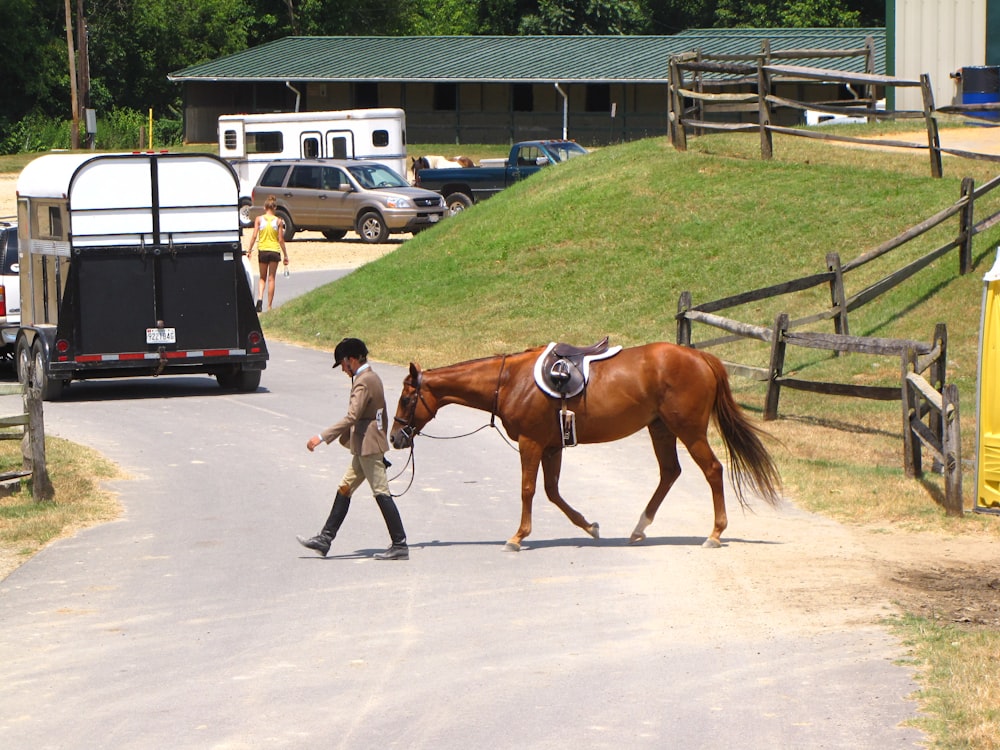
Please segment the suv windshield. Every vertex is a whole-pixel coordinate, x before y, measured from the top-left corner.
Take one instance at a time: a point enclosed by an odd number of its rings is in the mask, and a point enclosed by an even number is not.
[[[587,154],[588,152],[582,147],[575,143],[567,142],[556,144],[546,144],[546,147],[558,162],[565,162],[571,158]]]
[[[369,189],[392,187],[410,187],[409,183],[404,180],[400,175],[384,165],[378,164],[349,166],[348,170],[351,174],[364,188]]]

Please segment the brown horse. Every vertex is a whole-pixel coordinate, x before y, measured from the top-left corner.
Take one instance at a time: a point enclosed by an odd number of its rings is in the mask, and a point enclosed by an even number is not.
[[[751,424],[733,398],[722,362],[712,354],[667,343],[655,343],[621,350],[615,357],[590,363],[590,382],[583,393],[566,401],[567,408],[575,412],[577,442],[594,443],[622,439],[644,428],[648,429],[660,470],[659,482],[629,540],[640,542],[667,493],[681,473],[677,452],[678,438],[703,472],[712,490],[715,524],[703,547],[719,547],[727,525],[722,468],[707,440],[708,423],[712,418],[722,436],[730,462],[733,484],[740,503],[746,507],[745,490],[751,490],[773,506],[778,503],[780,484],[778,471],[762,441],[760,429]],[[547,396],[534,382],[533,367],[543,348],[534,348],[518,354],[496,356],[424,371],[412,362],[397,407],[390,440],[395,448],[406,448],[443,405],[458,404],[486,411],[499,418],[511,439],[517,441],[521,459],[521,522],[514,536],[506,544],[507,549],[517,550],[531,531],[531,510],[540,463],[547,497],[575,524],[597,539],[599,524],[589,522],[559,495],[558,485],[563,449],[559,400]]]

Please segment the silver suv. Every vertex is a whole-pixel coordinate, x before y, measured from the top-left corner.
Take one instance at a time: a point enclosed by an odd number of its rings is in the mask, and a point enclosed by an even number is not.
[[[18,247],[18,236],[16,223],[0,222],[0,359],[11,359],[20,323],[20,297]]]
[[[291,240],[298,230],[320,230],[328,240],[339,240],[350,230],[355,230],[365,243],[382,243],[393,233],[409,232],[416,233],[437,223],[445,214],[445,205],[440,194],[424,189],[410,186],[402,176],[376,161],[320,159],[316,160],[280,160],[271,162],[263,172],[252,192],[251,219],[263,214],[263,205],[268,196],[273,194],[277,201],[276,214],[285,221],[285,241]]]

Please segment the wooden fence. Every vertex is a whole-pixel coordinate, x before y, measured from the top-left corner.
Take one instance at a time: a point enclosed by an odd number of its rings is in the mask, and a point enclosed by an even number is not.
[[[51,500],[54,496],[54,489],[48,474],[45,453],[45,438],[42,400],[37,390],[16,384],[0,384],[0,396],[21,395],[22,408],[19,412],[8,416],[0,417],[0,440],[11,440],[21,440],[22,468],[0,474],[0,483],[31,477],[32,495],[36,501]]]
[[[953,205],[844,264],[835,252],[826,256],[827,271],[695,305],[689,292],[682,293],[678,302],[677,343],[696,348],[708,348],[744,339],[758,340],[770,346],[767,368],[726,361],[728,372],[768,383],[763,414],[765,420],[777,419],[781,388],[789,388],[825,394],[882,400],[901,400],[903,404],[904,468],[908,476],[921,475],[920,447],[927,446],[946,475],[946,510],[961,513],[961,468],[959,450],[958,393],[946,386],[946,330],[940,323],[930,344],[908,340],[851,336],[850,313],[879,297],[951,251],[958,251],[960,275],[972,270],[972,237],[1000,222],[1000,212],[975,221],[975,200],[1000,186],[1000,176],[977,188],[970,177],[962,181],[960,198]],[[898,357],[902,361],[900,387],[891,387],[812,381],[785,376],[785,354],[788,346],[828,350],[837,355],[847,352]],[[954,238],[850,295],[844,282],[847,275],[950,220],[958,220],[958,230]],[[716,314],[720,311],[826,285],[829,289],[830,306],[793,320],[784,312],[778,314],[772,327],[750,324]],[[696,322],[724,332],[723,336],[694,342],[691,329]],[[797,330],[827,320],[833,322],[833,333]]]
[[[936,108],[929,76],[923,73],[918,80],[874,74],[874,45],[870,38],[864,48],[849,50],[824,50],[806,49],[775,52],[765,40],[759,55],[706,55],[696,52],[673,56],[669,69],[668,124],[672,145],[679,150],[686,150],[688,131],[722,130],[733,132],[759,132],[762,158],[771,159],[773,155],[773,133],[848,143],[871,144],[871,139],[776,124],[774,115],[777,108],[861,117],[869,120],[922,118],[926,125],[927,145],[895,140],[880,140],[878,145],[912,149],[928,149],[932,177],[943,176],[941,153],[982,160],[1000,161],[1000,156],[974,153],[941,146],[935,112],[957,114],[976,119],[1000,111],[1000,104],[974,104]],[[775,92],[781,85],[803,81],[842,85],[858,93],[854,98],[816,102],[778,96]],[[887,88],[919,87],[923,106],[921,110],[884,110],[876,107],[876,91]],[[867,72],[855,73],[776,62],[862,56]],[[742,119],[755,112],[756,123]]]

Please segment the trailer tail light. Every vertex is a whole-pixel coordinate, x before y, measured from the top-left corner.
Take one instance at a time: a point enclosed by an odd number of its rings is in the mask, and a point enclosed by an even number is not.
[[[250,353],[261,353],[261,347],[262,337],[260,331],[251,331],[248,337],[248,349]]]
[[[5,287],[2,285],[0,285],[0,316],[6,316],[7,312],[6,305],[6,300]]]
[[[58,339],[55,344],[57,355],[57,361],[67,361],[68,359],[67,353],[68,353],[70,346],[68,341],[64,339]]]

